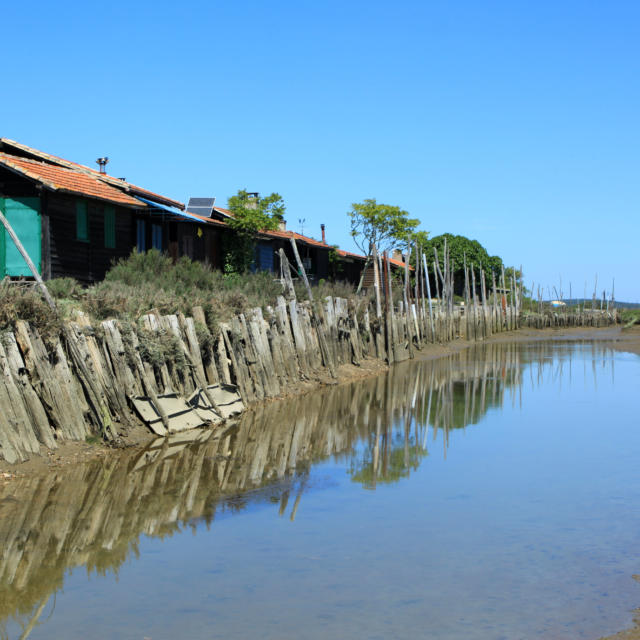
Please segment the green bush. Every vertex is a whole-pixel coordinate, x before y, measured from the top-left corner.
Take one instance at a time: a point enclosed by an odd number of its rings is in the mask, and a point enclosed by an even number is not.
[[[76,297],[81,290],[81,286],[74,278],[68,277],[62,277],[49,280],[46,284],[50,293],[54,298],[61,299],[70,299]]]
[[[195,306],[202,307],[212,338],[216,338],[219,324],[253,308],[274,305],[278,296],[283,294],[282,284],[269,272],[223,274],[202,263],[183,257],[174,263],[170,257],[155,250],[144,253],[133,252],[130,256],[115,263],[106,275],[104,281],[83,289],[73,278],[57,278],[47,283],[50,292],[57,302],[58,314],[53,314],[35,287],[4,283],[0,284],[0,328],[12,327],[18,318],[26,320],[48,335],[58,334],[62,317],[73,317],[75,310],[81,310],[97,321],[114,317],[133,324],[145,313],[155,311],[162,315],[182,313],[191,315]],[[329,295],[336,297],[349,297],[355,294],[355,288],[346,283],[321,281],[313,290],[314,300],[320,300]],[[298,300],[305,300],[307,295],[301,280],[296,280]],[[151,361],[157,354],[154,345],[149,344],[147,351]],[[393,297],[401,297],[401,290],[396,286]]]
[[[17,320],[23,320],[38,327],[43,338],[47,340],[59,334],[61,327],[60,316],[52,311],[43,298],[40,290],[34,286],[0,281],[0,330],[13,328]]]

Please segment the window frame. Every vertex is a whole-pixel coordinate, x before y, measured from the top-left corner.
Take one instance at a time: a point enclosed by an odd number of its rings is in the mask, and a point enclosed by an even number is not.
[[[87,201],[78,199],[76,202],[76,241],[85,243],[89,243],[90,239],[89,220],[89,213]],[[80,232],[84,230],[84,234]]]

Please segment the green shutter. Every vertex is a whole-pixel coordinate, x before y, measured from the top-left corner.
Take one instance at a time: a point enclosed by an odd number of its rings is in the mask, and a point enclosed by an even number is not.
[[[11,226],[36,267],[40,272],[41,250],[40,198],[36,197],[13,197],[0,199],[0,205],[7,220]],[[1,229],[0,234],[0,275],[5,276],[18,277],[22,276],[31,277],[32,274],[24,259],[14,244],[9,235],[5,233],[4,227],[0,224]]]
[[[76,240],[83,242],[89,242],[89,237],[88,210],[87,202],[82,200],[76,200]]]
[[[114,207],[110,205],[106,205],[104,208],[104,244],[105,248],[110,248],[112,249],[116,247],[116,231],[115,226],[116,216]]]

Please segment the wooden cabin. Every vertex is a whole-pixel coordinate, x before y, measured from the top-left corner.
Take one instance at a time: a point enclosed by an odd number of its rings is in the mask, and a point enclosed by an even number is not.
[[[155,248],[161,251],[170,251],[172,241],[179,237],[179,220],[184,219],[183,204],[82,165],[73,163],[4,138],[0,138],[0,208],[21,241],[43,278],[72,277],[85,284],[101,280],[114,260],[128,256],[135,247],[140,251]],[[0,278],[31,277],[31,272],[2,225],[0,225]],[[190,227],[198,220],[192,219]]]
[[[292,268],[297,273],[298,268],[291,244],[291,237],[295,240],[301,260],[310,281],[315,282],[330,277],[329,262],[329,254],[332,248],[324,240],[318,240],[286,229],[286,222],[282,221],[280,230],[262,231],[258,233],[256,240],[254,261],[252,267],[254,271],[261,270],[279,274],[280,270],[279,250],[283,249]],[[212,204],[208,214],[210,222],[218,226],[218,232],[220,236],[220,247],[223,260],[226,242],[225,235],[234,233],[228,224],[229,219],[234,215],[227,209]],[[187,212],[200,215],[208,213],[201,209],[201,203],[206,198],[192,198],[189,202],[198,201],[196,205],[187,207]]]
[[[214,199],[194,199],[211,201],[207,207],[189,206],[107,174],[103,165],[97,170],[57,157],[5,138],[0,138],[0,209],[16,233],[43,278],[72,277],[85,284],[102,280],[114,261],[129,256],[134,249],[141,252],[153,249],[166,253],[176,260],[183,256],[209,264],[212,268],[223,269],[231,236],[235,233],[228,223],[231,211],[213,205]],[[329,253],[332,248],[324,242],[283,229],[276,231],[265,231],[258,234],[253,268],[278,274],[280,270],[279,249],[283,248],[290,264],[298,271],[290,240],[294,238],[309,279],[315,281],[329,277]],[[0,278],[31,278],[31,272],[2,225],[0,225]]]

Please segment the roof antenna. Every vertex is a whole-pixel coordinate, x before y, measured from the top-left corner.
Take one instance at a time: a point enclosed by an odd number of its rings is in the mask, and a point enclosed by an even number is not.
[[[106,174],[106,166],[109,161],[109,157],[101,157],[96,160],[96,162],[99,166],[99,170],[100,174]]]

